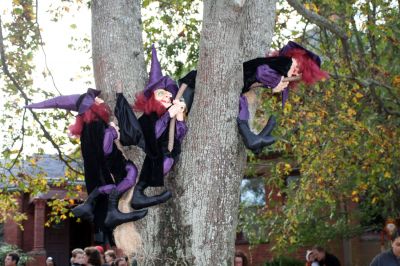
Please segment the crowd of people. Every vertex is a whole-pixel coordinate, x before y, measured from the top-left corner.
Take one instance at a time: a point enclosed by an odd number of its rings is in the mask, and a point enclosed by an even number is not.
[[[103,246],[91,246],[83,249],[79,248],[73,249],[71,253],[70,264],[72,266],[137,266],[137,262],[133,257],[130,261],[127,255],[117,256],[117,253],[111,249],[104,252]],[[4,260],[4,266],[17,266],[20,259],[19,253],[12,252],[7,254]],[[54,260],[53,257],[47,257],[45,262],[45,266],[56,266],[55,258]]]
[[[114,250],[110,249],[104,252],[103,246],[95,246],[91,247],[87,247],[84,249],[77,248],[71,251],[71,266],[125,266],[138,265],[134,259],[131,262],[128,257],[124,255],[122,256],[117,256],[117,254]],[[54,264],[48,264],[45,266],[54,266]]]

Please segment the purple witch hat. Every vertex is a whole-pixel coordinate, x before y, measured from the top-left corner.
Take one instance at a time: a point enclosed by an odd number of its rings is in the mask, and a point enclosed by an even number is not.
[[[154,90],[159,89],[164,89],[172,93],[172,94],[174,98],[178,90],[177,83],[168,76],[164,76],[162,75],[161,66],[158,60],[156,50],[153,43],[152,47],[152,50],[151,67],[149,75],[149,80],[147,85],[144,90],[144,95],[148,98],[150,98]]]
[[[286,55],[290,50],[295,49],[300,49],[306,51],[306,53],[320,68],[321,66],[321,60],[319,56],[312,52],[306,49],[300,45],[295,42],[291,41],[289,41],[284,47],[283,46],[279,52],[280,57],[281,56],[286,56]]]
[[[81,114],[88,110],[94,103],[97,96],[100,95],[101,91],[89,88],[86,93],[82,94],[83,95],[77,94],[60,96],[47,100],[37,103],[35,103],[25,106],[25,108],[34,109],[39,109],[58,108],[72,111],[76,111]]]

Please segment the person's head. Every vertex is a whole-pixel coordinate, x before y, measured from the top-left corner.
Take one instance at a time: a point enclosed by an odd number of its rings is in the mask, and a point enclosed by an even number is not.
[[[52,257],[48,257],[46,260],[46,266],[55,266],[55,263]]]
[[[117,266],[128,266],[128,264],[125,258],[118,258],[114,261],[114,265]]]
[[[95,247],[88,247],[84,249],[85,255],[85,263],[89,265],[98,266],[102,265],[101,264],[101,255],[97,248]]]
[[[11,252],[13,253],[8,253],[5,258],[4,263],[5,266],[16,266],[18,264],[19,260],[19,255],[16,253]]]
[[[392,248],[393,254],[397,257],[399,257],[400,255],[400,233],[397,229],[392,236]]]
[[[114,250],[107,250],[105,253],[105,262],[111,264],[111,262],[112,262],[116,259],[116,255]]]
[[[235,253],[234,262],[234,266],[247,266],[248,264],[247,258],[243,252],[239,251],[238,251],[236,252]]]
[[[72,254],[71,262],[73,263],[80,264],[84,264],[85,260],[85,251],[84,253],[83,249],[77,248],[73,250],[72,250],[71,254]]]
[[[326,252],[324,248],[320,246],[314,246],[312,250],[313,253],[315,253],[315,256],[318,261],[322,261],[321,260],[325,259]]]
[[[317,259],[316,252],[315,252],[311,250],[307,250],[306,257],[306,261],[308,262],[312,262],[316,260]]]

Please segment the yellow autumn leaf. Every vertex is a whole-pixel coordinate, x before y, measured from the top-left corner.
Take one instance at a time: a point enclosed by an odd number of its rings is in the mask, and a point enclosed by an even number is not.
[[[394,76],[393,81],[392,79],[393,86],[400,86],[400,75],[395,75],[397,76]]]
[[[354,116],[356,113],[356,111],[354,109],[350,108],[347,110],[347,114],[350,116]]]
[[[379,200],[379,198],[377,197],[373,197],[372,202],[372,204],[374,204],[378,202]]]
[[[359,197],[353,197],[352,200],[353,202],[358,203],[359,201]]]
[[[359,92],[358,91],[355,95],[355,97],[359,99],[363,97],[363,96],[364,95]]]

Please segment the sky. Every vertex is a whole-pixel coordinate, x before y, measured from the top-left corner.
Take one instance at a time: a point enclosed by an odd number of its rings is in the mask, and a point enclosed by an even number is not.
[[[65,1],[57,0],[38,0],[37,15],[38,23],[41,30],[41,35],[44,43],[43,49],[39,49],[34,57],[34,64],[36,68],[32,75],[34,88],[40,88],[45,91],[52,92],[56,95],[63,94],[71,94],[84,93],[88,87],[93,87],[94,83],[93,76],[91,71],[82,71],[81,66],[92,65],[91,59],[90,42],[85,49],[88,53],[80,49],[75,49],[84,42],[80,41],[85,38],[90,39],[91,21],[91,17],[90,10],[84,6],[78,9],[76,4]],[[0,11],[3,23],[10,21],[10,17],[12,0],[1,0]],[[37,143],[37,139],[28,137],[25,141],[28,145],[24,145],[24,153],[29,154],[37,152],[35,148],[30,148],[30,144]],[[56,153],[50,144],[40,145],[40,147],[45,149],[47,153]],[[3,135],[7,129],[1,128],[0,143],[4,143]],[[55,8],[59,6],[64,7],[58,12],[54,12]],[[2,112],[4,102],[0,100],[0,112]],[[39,101],[44,100],[44,98],[34,98],[33,101]],[[4,86],[0,78],[0,87]],[[24,101],[21,101],[17,104],[22,105]],[[73,50],[68,46],[72,44]],[[50,77],[50,72],[55,80]],[[18,122],[22,119],[14,119]],[[57,22],[53,21],[57,17]],[[6,31],[2,33],[6,36]],[[2,99],[5,95],[0,95]]]

